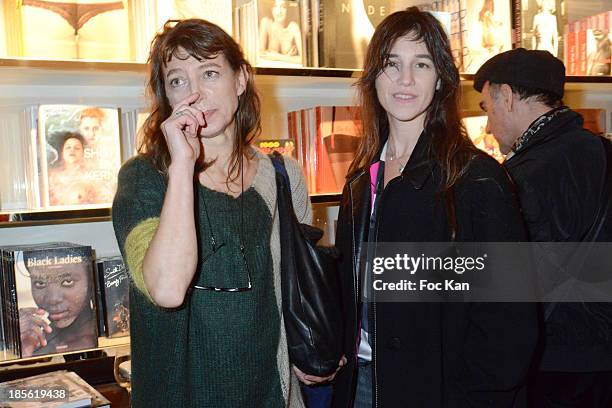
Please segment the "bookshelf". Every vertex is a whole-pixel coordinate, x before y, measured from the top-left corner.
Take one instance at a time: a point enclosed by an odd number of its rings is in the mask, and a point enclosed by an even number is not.
[[[144,87],[146,79],[146,68],[145,64],[89,61],[56,61],[0,58],[0,107],[36,105],[42,103],[73,103],[120,107],[122,113],[133,112],[145,108]],[[256,84],[262,96],[262,139],[287,137],[287,112],[319,105],[349,105],[355,103],[355,91],[352,85],[361,73],[357,70],[327,69],[256,68]],[[89,210],[66,213],[51,212],[43,219],[0,224],[0,245],[34,243],[65,240],[93,246],[97,257],[110,256],[119,253],[108,209],[93,211]],[[60,368],[72,369],[95,385],[113,380],[113,350],[129,347],[129,338],[100,339],[100,347],[88,351],[90,355],[85,360],[67,361],[59,354],[47,362],[40,362],[40,358],[0,362],[0,377],[2,381]],[[572,107],[605,108],[608,112],[607,131],[612,132],[612,77],[567,77],[565,102]],[[479,110],[480,95],[472,89],[473,76],[463,75],[461,84],[463,110]],[[122,128],[123,161],[134,153],[134,133]],[[341,199],[339,194],[310,196],[314,205],[321,204],[333,207]],[[315,221],[325,222],[325,209],[321,219]],[[85,353],[81,351],[72,355]]]

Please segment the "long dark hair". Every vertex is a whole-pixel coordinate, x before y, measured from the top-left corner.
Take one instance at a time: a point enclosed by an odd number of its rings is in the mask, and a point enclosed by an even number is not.
[[[151,102],[151,113],[143,126],[143,137],[137,151],[145,156],[161,173],[166,174],[171,159],[165,139],[160,126],[170,115],[172,111],[165,89],[163,69],[171,58],[180,58],[179,47],[197,60],[213,58],[222,53],[233,71],[237,73],[242,69],[248,75],[244,93],[240,96],[237,110],[234,115],[235,131],[234,145],[230,161],[230,175],[242,166],[241,158],[247,145],[261,132],[260,113],[260,100],[255,88],[252,67],[244,57],[239,45],[228,34],[215,24],[199,19],[189,19],[181,21],[167,21],[161,33],[154,37],[148,62],[149,68],[149,78],[147,86],[147,95]],[[204,170],[211,164],[198,161],[196,165],[196,173]]]
[[[441,167],[443,175],[442,191],[450,188],[464,172],[470,159],[477,151],[469,139],[460,119],[459,106],[460,79],[458,70],[455,66],[448,38],[439,22],[429,12],[421,12],[417,7],[411,7],[403,11],[396,12],[388,16],[377,26],[368,48],[362,76],[356,84],[360,101],[363,124],[363,136],[355,158],[350,167],[349,174],[371,163],[380,150],[382,140],[388,136],[389,124],[387,114],[377,98],[376,79],[381,74],[391,49],[397,39],[409,34],[413,40],[424,42],[432,58],[440,84],[427,111],[424,123],[425,132],[431,135],[430,155]]]

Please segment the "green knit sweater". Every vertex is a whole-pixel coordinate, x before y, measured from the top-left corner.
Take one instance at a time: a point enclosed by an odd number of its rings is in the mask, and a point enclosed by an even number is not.
[[[166,188],[163,177],[142,158],[135,158],[126,163],[121,170],[116,198],[113,207],[113,221],[119,245],[131,271],[134,284],[130,290],[133,406],[230,407],[281,407],[294,398],[286,395],[287,385],[281,390],[277,357],[279,342],[284,339],[275,291],[270,241],[273,219],[269,205],[255,188],[251,187],[238,199],[199,186],[196,196],[196,217],[201,260],[195,282],[197,286],[246,287],[250,273],[252,291],[230,293],[194,289],[187,294],[185,304],[178,309],[164,309],[155,305],[144,287],[141,268],[142,257],[155,231]],[[213,254],[210,239],[211,231],[222,248]],[[246,266],[239,249],[241,233],[246,250]],[[262,183],[262,169],[257,173],[254,185]],[[204,207],[209,214],[210,225],[204,214]],[[311,215],[308,207],[304,217]],[[269,166],[260,159],[259,165]]]

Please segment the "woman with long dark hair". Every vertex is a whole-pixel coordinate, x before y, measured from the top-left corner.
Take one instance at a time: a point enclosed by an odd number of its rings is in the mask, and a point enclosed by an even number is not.
[[[513,406],[530,362],[536,339],[536,321],[534,305],[494,303],[389,303],[362,301],[368,278],[359,279],[370,260],[361,244],[375,242],[523,241],[525,235],[520,213],[509,178],[498,163],[474,147],[460,121],[459,106],[460,78],[452,56],[448,39],[440,23],[429,13],[410,8],[390,15],[377,27],[369,46],[362,76],[358,83],[363,123],[363,139],[343,192],[338,223],[337,244],[343,255],[340,267],[346,318],[345,352],[348,362],[336,379],[334,403],[337,407],[405,406],[424,407]]]
[[[269,158],[253,149],[248,143],[260,132],[260,101],[255,89],[252,69],[234,40],[218,26],[203,20],[192,19],[178,22],[168,22],[153,41],[149,60],[150,76],[148,91],[152,100],[152,112],[144,127],[144,138],[137,157],[124,164],[119,175],[118,189],[113,206],[113,222],[118,242],[133,281],[130,292],[132,368],[132,403],[134,407],[157,406],[162,407],[303,407],[296,376],[290,368],[280,305],[280,247],[276,193],[275,170]],[[310,222],[312,214],[301,169],[295,160],[287,159],[285,163],[290,180],[293,205],[300,222]]]

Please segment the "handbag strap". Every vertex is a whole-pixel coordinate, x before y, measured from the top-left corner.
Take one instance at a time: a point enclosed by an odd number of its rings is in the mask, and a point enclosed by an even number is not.
[[[269,155],[269,156],[274,167],[276,172],[281,176],[287,188],[287,191],[290,192],[291,190],[290,180],[286,169],[283,156],[279,152],[275,151]],[[287,194],[289,197],[289,201],[292,205],[292,199],[291,194]],[[280,190],[276,193],[280,194]]]

